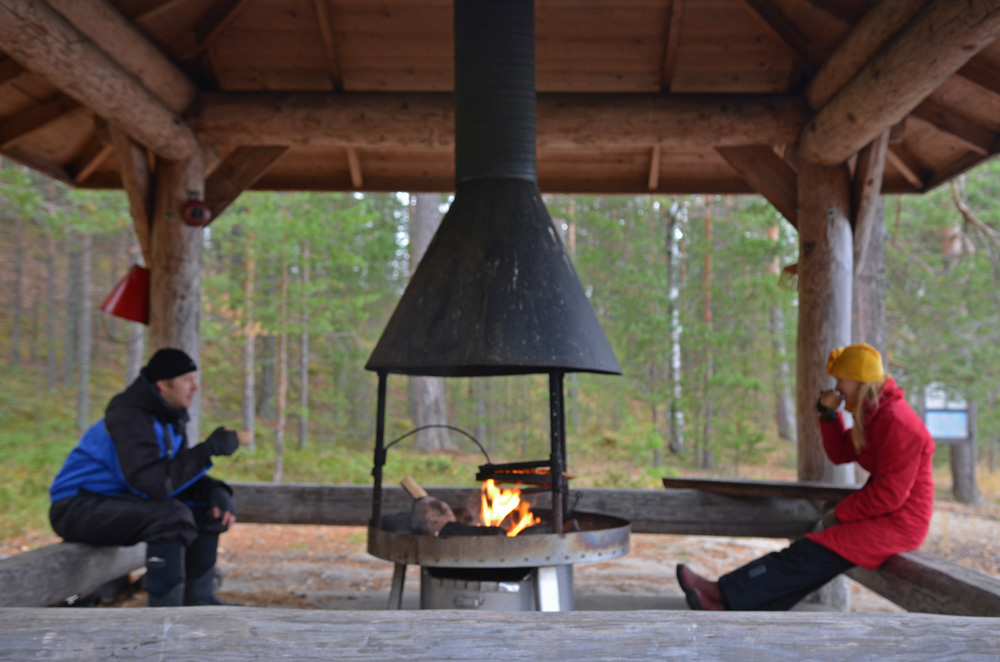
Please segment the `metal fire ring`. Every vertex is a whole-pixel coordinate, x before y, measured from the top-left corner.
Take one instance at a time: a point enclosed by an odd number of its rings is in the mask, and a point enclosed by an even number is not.
[[[608,560],[625,555],[629,550],[630,522],[616,517],[591,513],[575,512],[571,515],[578,521],[582,530],[563,534],[524,534],[514,537],[497,536],[441,537],[388,531],[372,526],[368,530],[368,552],[379,558],[400,564],[462,568],[491,568],[548,566]],[[546,519],[544,511],[536,513]]]

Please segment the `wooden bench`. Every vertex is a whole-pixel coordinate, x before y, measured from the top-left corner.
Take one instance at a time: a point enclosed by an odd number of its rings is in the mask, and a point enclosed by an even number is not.
[[[11,556],[0,561],[0,607],[43,607],[56,605],[73,596],[83,596],[95,591],[106,584],[145,566],[145,543],[129,547],[102,547],[62,542]]]
[[[664,479],[671,482],[670,490],[581,489],[572,491],[573,508],[614,515],[630,521],[634,533],[761,537],[794,539],[812,530],[823,503],[843,497],[844,486],[807,486],[821,491],[803,493],[801,485],[782,483],[768,486],[755,481],[742,481],[756,496],[738,496],[732,492],[735,481],[705,481],[693,488],[689,479]],[[88,593],[106,582],[144,566],[143,548],[108,548],[62,543],[0,560],[0,580],[5,588],[0,606],[41,606],[57,604],[69,596]],[[1000,616],[1000,580],[920,552],[897,555],[876,573],[854,568],[847,575],[909,611],[972,616]],[[367,526],[371,513],[372,486],[253,483],[234,483],[233,488],[241,522],[257,523]],[[454,505],[479,501],[476,488],[430,488],[429,493]],[[412,500],[400,487],[383,487],[383,513],[409,510]]]
[[[5,659],[169,660],[176,662],[259,660],[289,660],[438,662],[442,660],[572,660],[576,662],[642,660],[696,660],[706,662],[741,660],[809,660],[815,662],[854,660],[904,660],[911,662],[954,660],[996,660],[1000,649],[1000,619],[917,614],[790,612],[755,613],[668,611],[592,612],[483,612],[464,610],[363,611],[266,609],[239,607],[193,607],[181,608],[102,610],[97,618],[92,610],[0,609],[0,648]]]

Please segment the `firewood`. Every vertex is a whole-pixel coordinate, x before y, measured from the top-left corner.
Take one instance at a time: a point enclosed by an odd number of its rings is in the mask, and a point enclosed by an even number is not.
[[[454,513],[448,504],[429,495],[411,476],[406,476],[401,482],[402,487],[415,499],[410,513],[410,527],[413,534],[437,536],[441,530],[447,523],[457,521]]]

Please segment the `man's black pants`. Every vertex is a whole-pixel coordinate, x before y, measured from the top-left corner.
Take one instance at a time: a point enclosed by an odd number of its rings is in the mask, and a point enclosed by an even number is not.
[[[809,594],[854,565],[849,561],[825,547],[806,538],[802,538],[783,550],[768,554],[721,577],[718,583],[727,609],[743,611],[755,610],[778,611],[790,609]]]
[[[177,499],[149,500],[130,495],[108,496],[82,491],[78,495],[55,502],[50,509],[50,521],[55,532],[68,542],[77,542],[95,545],[117,545],[128,546],[143,542],[151,544],[177,543],[188,546],[194,541],[200,529],[207,525],[207,513],[198,513],[197,518],[195,511]],[[205,521],[205,525],[200,526],[196,519]]]

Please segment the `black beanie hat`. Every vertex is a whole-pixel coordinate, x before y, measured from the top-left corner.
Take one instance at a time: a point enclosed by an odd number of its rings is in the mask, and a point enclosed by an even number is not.
[[[195,362],[182,350],[171,348],[165,348],[157,351],[151,358],[145,368],[145,375],[148,382],[153,383],[160,380],[170,379],[198,370]]]

